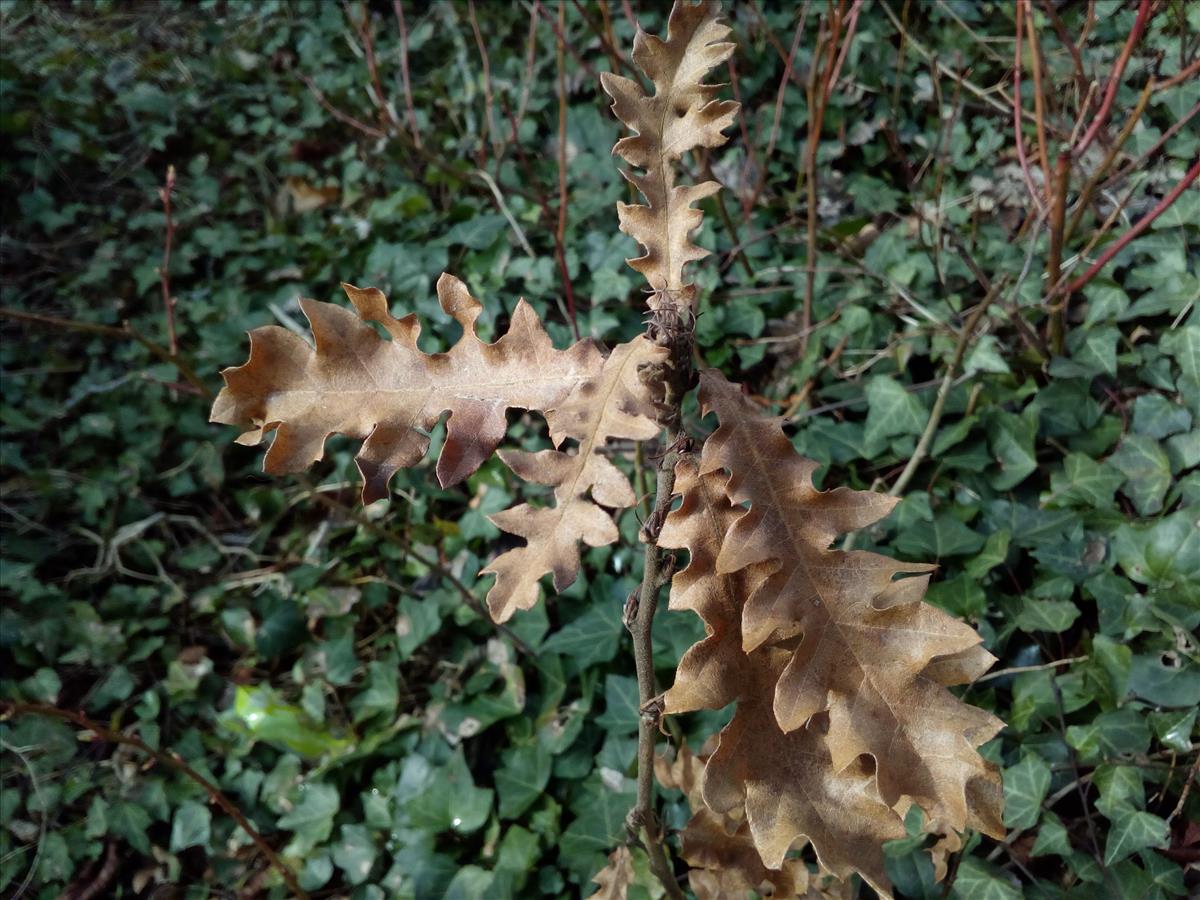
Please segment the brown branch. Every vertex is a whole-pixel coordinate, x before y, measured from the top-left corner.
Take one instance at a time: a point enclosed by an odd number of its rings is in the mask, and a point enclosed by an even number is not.
[[[575,340],[580,340],[573,289],[565,254],[565,234],[567,223],[567,162],[566,158],[568,105],[565,66],[565,3],[560,3],[558,10],[558,22],[555,30],[558,37],[556,57],[558,93],[558,151],[557,155],[558,171],[559,204],[555,235],[556,255],[563,284],[569,320]]]
[[[161,289],[167,329],[169,354],[174,357],[178,351],[174,311],[176,300],[171,294],[169,268],[174,232],[171,204],[171,196],[175,183],[175,167],[171,164],[168,168],[164,185],[158,192],[164,208],[165,222],[165,231],[162,261],[159,271]]]
[[[1099,181],[1105,176],[1117,155],[1130,136],[1145,109],[1152,93],[1153,81],[1144,88],[1134,109],[1130,114],[1124,126],[1109,149],[1104,159],[1088,178],[1080,192],[1075,211],[1065,229],[1063,237],[1064,242],[1068,241],[1078,226],[1090,203]]]
[[[401,77],[406,106],[406,111],[410,132],[411,139],[417,148],[421,147],[420,133],[416,117],[412,94],[408,60],[409,45],[409,37],[401,0],[393,0],[393,10],[396,17],[400,33],[400,57]]]
[[[1140,0],[1134,26],[1129,34],[1120,54],[1114,63],[1101,104],[1092,123],[1072,152],[1077,157],[1081,156],[1095,138],[1107,119],[1121,79],[1132,52],[1153,12],[1151,0]]]
[[[1034,82],[1035,119],[1039,162],[1042,168],[1047,191],[1049,191],[1052,181],[1046,135],[1045,97],[1043,87],[1041,54],[1037,31],[1033,18],[1033,10],[1031,0],[1023,0],[1025,8],[1025,25],[1028,38]]]
[[[503,152],[503,139],[494,124],[493,102],[490,69],[490,61],[485,42],[479,27],[473,0],[467,0],[468,15],[482,64],[485,111],[484,130],[480,138],[480,151],[481,157],[488,142],[489,135],[492,139],[494,153],[498,158]],[[479,168],[483,168],[482,157]]]
[[[1034,184],[1025,151],[1022,124],[1021,77],[1023,63],[1021,52],[1024,12],[1024,2],[1017,0],[1016,9],[1016,17],[1012,108],[1014,133],[1018,160],[1027,189],[1038,208],[1042,210],[1043,202]]]
[[[1200,72],[1200,58],[1198,58],[1190,64],[1174,75],[1164,80],[1155,82],[1153,89],[1155,93],[1168,89],[1193,77]]]
[[[1048,284],[1055,285],[1060,281],[1064,234],[1064,223],[1071,162],[1071,155],[1065,148],[1057,157],[1051,196],[1050,225],[1050,239],[1046,269]],[[1053,353],[1061,354],[1065,335],[1069,298],[1067,293],[1051,306],[1048,324],[1047,341]]]
[[[174,366],[187,383],[199,394],[210,400],[213,396],[212,392],[192,368],[177,354],[173,354],[166,348],[152,341],[127,323],[120,326],[113,326],[32,313],[0,306],[0,317],[51,328],[76,331],[123,340],[134,340],[162,361]]]
[[[1039,0],[1043,10],[1049,18],[1059,40],[1062,45],[1067,48],[1072,58],[1076,88],[1082,96],[1088,92],[1086,88],[1087,80],[1085,75],[1079,47],[1071,38],[1061,18],[1055,9],[1052,0]]]
[[[284,863],[236,805],[231,802],[219,788],[195,770],[177,754],[156,750],[135,736],[113,730],[79,712],[71,711],[48,705],[0,701],[0,709],[5,719],[14,715],[37,715],[68,721],[108,743],[130,746],[149,756],[158,762],[186,776],[198,785],[208,794],[210,801],[218,806],[238,824],[282,877],[288,888],[299,900],[307,900],[308,894],[301,888],[294,872]]]

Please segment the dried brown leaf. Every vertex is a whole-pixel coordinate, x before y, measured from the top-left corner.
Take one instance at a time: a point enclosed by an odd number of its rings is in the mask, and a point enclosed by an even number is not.
[[[709,637],[685,653],[672,688],[663,697],[667,714],[722,706],[736,700],[735,717],[721,732],[718,747],[706,764],[702,785],[702,800],[714,813],[745,819],[755,848],[767,869],[781,869],[788,851],[806,839],[812,843],[821,865],[844,880],[856,870],[882,893],[888,888],[882,853],[883,842],[905,836],[902,820],[879,796],[872,771],[860,764],[835,768],[826,739],[823,716],[787,734],[781,729],[772,707],[775,685],[793,654],[784,647],[760,646],[748,653],[742,649],[742,606],[752,584],[765,578],[770,569],[764,564],[726,574],[718,573],[717,560],[729,532],[745,512],[726,497],[723,474],[699,475],[695,459],[685,457],[676,468],[676,491],[682,493],[682,505],[669,515],[660,537],[660,546],[688,550],[692,559],[672,580],[670,608],[694,610],[704,618]]]
[[[600,887],[590,896],[589,900],[627,900],[629,888],[634,882],[635,874],[631,850],[627,845],[621,844],[609,855],[607,865],[591,879]]]
[[[682,790],[688,799],[693,815],[681,833],[683,859],[690,864],[689,882],[698,900],[720,900],[727,897],[744,897],[752,890],[775,899],[801,897],[807,895],[808,871],[803,861],[796,859],[785,860],[780,869],[769,869],[763,863],[756,848],[748,825],[742,817],[717,813],[703,801],[702,784],[707,755],[695,755],[686,744],[681,746],[673,762],[660,756],[654,761],[658,781],[666,787]]]
[[[274,474],[302,471],[322,456],[327,438],[334,433],[365,441],[356,458],[363,480],[363,502],[386,498],[390,479],[398,469],[417,464],[430,446],[427,432],[448,411],[445,442],[436,466],[443,487],[465,479],[491,455],[506,433],[506,411],[513,408],[541,411],[546,416],[556,448],[569,438],[579,443],[576,452],[508,453],[503,458],[524,479],[555,486],[556,508],[539,509],[523,506],[492,517],[499,527],[528,539],[528,546],[500,556],[490,569],[500,576],[487,597],[494,617],[501,621],[536,602],[538,578],[551,571],[560,590],[578,571],[578,539],[594,546],[612,542],[618,534],[608,514],[599,507],[631,506],[635,499],[626,479],[600,452],[609,438],[644,438],[657,432],[651,403],[636,375],[637,366],[656,359],[663,353],[641,337],[605,357],[593,341],[581,341],[565,351],[555,349],[531,306],[519,301],[506,334],[490,345],[480,340],[474,326],[483,308],[458,279],[443,274],[437,285],[441,307],[463,327],[462,337],[445,353],[426,354],[416,346],[420,327],[414,315],[394,319],[380,290],[343,285],[358,315],[333,304],[304,299],[300,304],[312,327],[316,348],[286,329],[269,326],[252,331],[249,362],[223,372],[226,384],[214,403],[211,420],[250,428],[237,440],[254,446],[271,430],[276,434],[264,460],[264,470]],[[371,324],[381,325],[391,339],[381,338]]]
[[[834,770],[855,766],[863,754],[873,758],[881,798],[892,808],[906,798],[919,804],[940,829],[974,828],[996,836],[1004,834],[1000,821],[1001,792],[998,771],[974,750],[1004,726],[998,719],[957,699],[943,685],[960,681],[992,661],[969,626],[921,601],[928,577],[899,577],[933,567],[896,561],[873,553],[828,550],[837,534],[866,526],[883,517],[896,501],[878,494],[842,489],[818,492],[810,480],[816,464],[797,455],[776,420],[765,417],[747,397],[715,371],[701,374],[701,406],[717,414],[720,426],[703,447],[700,474],[728,472],[725,491],[738,510],[722,541],[715,565],[718,575],[748,574],[748,598],[740,611],[741,648],[745,653],[772,646],[788,647],[775,682],[762,684],[773,696],[774,718],[786,733],[800,733],[820,714],[828,719],[827,745]],[[681,664],[680,678],[686,686],[692,679]],[[732,646],[722,645],[723,655],[734,655]]]
[[[667,352],[641,336],[616,348],[605,361],[600,372],[583,383],[546,414],[552,441],[558,449],[531,453],[524,451],[501,451],[500,457],[521,478],[554,487],[554,507],[535,507],[524,504],[491,516],[491,521],[505,531],[527,539],[528,544],[499,555],[482,573],[498,576],[487,600],[494,619],[503,622],[519,609],[528,609],[537,602],[539,578],[550,572],[558,591],[575,580],[579,567],[578,541],[597,547],[614,542],[619,535],[611,517],[596,504],[612,508],[630,507],[637,501],[626,477],[600,452],[609,439],[648,440],[658,433],[653,404],[638,375],[638,369],[662,359]],[[568,439],[576,444],[573,454],[563,449]]]
[[[676,0],[670,14],[666,41],[638,30],[632,57],[654,86],[651,96],[636,81],[610,73],[601,74],[603,88],[613,100],[613,113],[636,134],[619,139],[613,151],[645,174],[622,173],[646,197],[646,205],[618,204],[620,229],[642,244],[646,254],[628,263],[643,274],[656,292],[666,292],[684,306],[694,303],[694,288],[683,281],[683,266],[709,253],[691,242],[690,235],[700,225],[702,213],[691,205],[721,189],[716,181],[689,186],[676,186],[676,164],[684,154],[698,147],[719,147],[728,139],[722,132],[732,121],[739,104],[715,99],[720,86],[702,83],[711,70],[731,56],[735,45],[724,40],[730,29],[719,21],[720,3],[707,1]]]

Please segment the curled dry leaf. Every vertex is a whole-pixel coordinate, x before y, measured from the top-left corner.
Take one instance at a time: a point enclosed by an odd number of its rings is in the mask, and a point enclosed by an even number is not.
[[[600,887],[590,896],[589,900],[627,900],[629,888],[634,882],[635,875],[631,850],[627,845],[621,844],[609,855],[607,865],[594,876],[592,881]]]
[[[944,685],[968,680],[994,662],[971,627],[921,601],[929,576],[904,577],[933,567],[901,562],[873,553],[828,550],[835,536],[881,519],[895,504],[895,498],[843,488],[821,493],[811,483],[816,464],[799,456],[780,427],[718,373],[710,370],[701,374],[701,407],[717,414],[720,426],[703,446],[699,474],[727,473],[724,490],[738,511],[721,544],[715,565],[718,576],[750,572],[745,604],[740,611],[741,650],[747,653],[771,647],[785,648],[776,677],[762,686],[772,694],[774,719],[785,733],[799,733],[821,714],[829,725],[825,741],[835,771],[854,767],[863,756],[872,758],[880,796],[890,808],[911,800],[921,806],[938,830],[972,828],[1002,837],[1000,775],[975,750],[1004,726],[1000,719],[958,700]]]
[[[785,860],[780,869],[769,869],[763,863],[755,846],[748,826],[743,817],[718,813],[707,806],[702,797],[703,774],[707,756],[695,755],[685,743],[679,749],[673,762],[659,755],[655,761],[656,776],[663,786],[681,790],[687,796],[693,815],[681,833],[683,859],[690,864],[689,883],[698,900],[718,900],[729,897],[743,897],[753,890],[778,900],[806,896],[808,892],[808,871],[803,861],[796,859]]]
[[[735,45],[724,40],[730,29],[719,21],[720,3],[677,0],[671,11],[666,41],[639,30],[634,42],[633,59],[654,86],[649,96],[636,81],[610,73],[602,73],[602,86],[613,100],[612,110],[636,134],[619,139],[613,151],[645,174],[622,173],[645,197],[646,205],[618,204],[620,229],[643,245],[646,254],[628,262],[645,276],[658,297],[666,294],[687,307],[695,302],[695,288],[683,282],[683,266],[709,253],[691,242],[690,235],[701,223],[702,213],[691,205],[721,189],[717,181],[677,187],[675,165],[684,154],[698,147],[719,147],[728,139],[721,131],[731,123],[739,104],[715,99],[719,86],[702,83],[709,71],[730,57]]]
[[[493,618],[503,622],[519,609],[528,609],[537,602],[539,578],[550,572],[558,591],[575,580],[579,567],[578,541],[597,547],[617,541],[618,531],[610,516],[596,505],[619,509],[634,505],[636,497],[626,477],[600,451],[609,439],[647,440],[658,434],[654,407],[637,371],[664,358],[666,351],[641,336],[616,348],[606,360],[600,372],[583,383],[546,414],[554,449],[537,452],[501,451],[501,458],[521,478],[554,487],[554,507],[535,507],[524,504],[490,517],[499,528],[525,538],[528,544],[500,555],[482,573],[498,576],[487,598]],[[568,438],[577,444],[573,454],[562,449]]]
[[[632,505],[634,495],[623,475],[598,453],[609,438],[643,438],[656,432],[652,407],[635,369],[662,353],[641,337],[605,357],[595,342],[584,340],[565,350],[555,349],[532,307],[520,300],[506,334],[491,345],[480,340],[474,326],[483,308],[460,280],[444,274],[436,285],[442,308],[462,326],[463,336],[445,353],[426,354],[417,347],[420,326],[414,315],[394,319],[380,290],[343,285],[358,315],[333,304],[304,299],[300,304],[312,327],[316,348],[291,332],[275,326],[253,330],[249,362],[223,372],[226,384],[214,403],[211,420],[250,428],[237,440],[254,446],[272,429],[276,434],[264,460],[264,470],[274,474],[302,471],[323,456],[325,440],[334,433],[365,441],[355,460],[363,477],[363,502],[385,498],[394,472],[422,461],[429,447],[428,431],[448,411],[445,442],[437,463],[438,481],[446,487],[473,473],[495,450],[507,431],[506,411],[513,408],[541,411],[546,416],[556,448],[569,438],[578,442],[577,453],[507,454],[505,460],[522,478],[555,486],[555,509],[518,508],[493,517],[499,527],[528,539],[529,545],[501,556],[494,564],[499,577],[488,598],[492,615],[501,621],[536,602],[538,578],[552,571],[559,589],[574,579],[578,569],[577,539],[596,546],[616,540],[617,531],[608,515],[595,504],[617,507]],[[369,323],[381,325],[390,339],[382,338]]]
[[[748,654],[742,648],[742,605],[750,587],[767,576],[771,568],[764,564],[727,574],[718,572],[718,558],[729,532],[746,510],[731,503],[725,492],[722,473],[700,476],[695,458],[684,457],[676,468],[676,486],[683,503],[669,515],[660,537],[661,546],[690,551],[690,563],[673,578],[670,608],[695,610],[705,621],[708,637],[684,654],[673,686],[664,697],[666,713],[719,708],[736,701],[734,718],[720,733],[718,747],[707,762],[702,783],[703,802],[716,813],[744,819],[763,864],[770,869],[782,869],[788,851],[805,839],[812,843],[822,866],[844,880],[856,870],[881,892],[888,889],[881,844],[905,836],[902,819],[880,799],[872,773],[863,765],[834,768],[824,730],[826,715],[788,734],[778,725],[772,706],[774,687],[792,654],[786,649],[762,645]]]

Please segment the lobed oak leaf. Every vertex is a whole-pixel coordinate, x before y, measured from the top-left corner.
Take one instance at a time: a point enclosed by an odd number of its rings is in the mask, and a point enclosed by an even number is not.
[[[777,899],[808,896],[808,870],[802,860],[786,859],[780,869],[769,869],[763,863],[744,818],[718,813],[708,807],[703,798],[702,785],[707,755],[695,755],[685,743],[679,749],[673,762],[659,755],[655,761],[656,776],[663,786],[684,791],[693,814],[681,833],[683,859],[690,864],[689,882],[698,900],[719,900],[726,897],[745,896],[752,891]]]
[[[726,574],[717,571],[716,561],[729,531],[745,510],[730,503],[721,474],[701,475],[696,460],[685,456],[676,467],[676,491],[682,494],[682,504],[669,515],[660,536],[660,546],[690,551],[690,562],[672,581],[669,605],[674,609],[690,609],[702,615],[708,636],[683,655],[673,687],[664,694],[664,711],[669,714],[722,707],[736,701],[733,720],[720,733],[718,747],[707,761],[701,787],[702,803],[716,814],[744,820],[764,867],[779,871],[786,863],[786,853],[805,839],[811,842],[822,866],[843,880],[856,870],[882,894],[889,889],[881,844],[905,836],[902,818],[881,799],[869,767],[859,764],[835,768],[823,733],[824,715],[789,733],[781,728],[771,704],[776,685],[792,654],[786,649],[765,645],[745,653],[741,634],[742,606],[749,587],[768,570],[766,564]]]
[[[274,430],[263,468],[270,474],[301,471],[322,457],[326,438],[335,433],[366,441],[355,458],[363,478],[363,502],[386,498],[389,481],[398,469],[418,464],[429,448],[428,430],[448,411],[445,441],[435,469],[443,487],[457,483],[475,471],[495,450],[507,431],[506,412],[513,408],[539,411],[546,417],[556,449],[535,455],[512,450],[501,456],[520,478],[554,486],[556,506],[544,510],[522,505],[492,517],[497,526],[527,539],[528,545],[498,557],[488,571],[498,574],[487,603],[499,622],[536,603],[538,578],[550,571],[559,590],[577,577],[579,539],[595,547],[616,540],[617,529],[604,509],[631,506],[635,498],[625,476],[601,452],[609,438],[645,439],[658,432],[648,391],[637,378],[637,367],[658,361],[665,352],[640,336],[607,356],[589,339],[564,350],[555,349],[536,314],[523,299],[516,305],[507,333],[491,344],[480,341],[474,326],[483,308],[462,282],[445,273],[436,284],[441,307],[463,327],[462,337],[445,353],[425,354],[416,344],[421,329],[415,315],[394,318],[381,291],[343,285],[358,315],[333,304],[304,299],[300,304],[312,327],[315,347],[284,328],[268,327],[252,331],[249,362],[222,372],[226,385],[213,403],[212,421],[248,427],[238,440],[253,446]],[[578,443],[574,454],[562,448],[568,438]],[[383,339],[369,323],[377,323],[389,337]]]
[[[640,336],[614,349],[596,375],[581,384],[546,414],[552,442],[560,449],[535,452],[503,450],[500,458],[521,478],[554,487],[555,506],[538,508],[523,504],[490,517],[499,528],[525,538],[528,543],[498,556],[481,574],[496,574],[496,581],[487,598],[494,619],[503,622],[517,610],[531,608],[537,601],[539,579],[550,572],[559,591],[576,578],[579,567],[578,541],[597,547],[614,542],[619,536],[614,522],[598,505],[619,509],[633,505],[636,499],[627,479],[602,452],[609,439],[649,440],[658,433],[653,402],[637,374],[640,368],[662,361],[667,351]],[[563,449],[567,440],[575,442],[574,453]]]
[[[646,205],[618,203],[619,228],[642,244],[645,254],[628,263],[644,275],[657,294],[670,293],[680,305],[693,305],[695,288],[683,282],[683,267],[709,253],[691,242],[690,235],[700,225],[702,213],[691,205],[721,189],[714,181],[692,186],[676,186],[675,163],[686,153],[698,147],[719,147],[728,139],[722,132],[735,116],[739,104],[715,99],[720,86],[702,83],[710,71],[731,56],[735,45],[724,40],[731,30],[719,21],[720,3],[709,1],[676,0],[669,17],[666,40],[637,31],[632,58],[653,84],[653,94],[648,95],[636,81],[611,73],[601,73],[602,86],[613,100],[613,113],[635,133],[620,139],[613,150],[633,166],[646,170],[644,174],[622,173],[646,197]]]
[[[955,698],[944,686],[995,661],[978,647],[981,639],[969,626],[921,601],[929,576],[901,577],[929,571],[933,566],[899,562],[874,553],[830,551],[829,545],[839,533],[868,525],[885,515],[895,501],[877,494],[846,489],[818,492],[810,480],[816,464],[797,455],[777,421],[764,416],[741,391],[713,370],[700,374],[702,409],[716,413],[721,425],[702,448],[699,475],[724,473],[724,490],[737,510],[714,560],[717,575],[743,574],[748,599],[740,610],[741,650],[747,653],[775,646],[787,651],[771,656],[779,665],[773,681],[762,684],[773,696],[774,719],[786,734],[810,731],[818,715],[827,729],[823,742],[834,770],[853,769],[864,755],[871,758],[880,796],[889,808],[907,801],[918,803],[941,830],[973,828],[1001,836],[999,772],[975,750],[1004,726],[1000,720]],[[735,654],[732,647],[722,644],[724,658]]]
[[[591,880],[600,887],[589,897],[589,900],[626,900],[630,887],[634,882],[635,874],[632,855],[629,846],[622,844],[609,855],[607,864]]]

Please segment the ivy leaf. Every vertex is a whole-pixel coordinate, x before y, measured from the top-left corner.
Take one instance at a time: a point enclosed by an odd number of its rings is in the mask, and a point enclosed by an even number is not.
[[[207,806],[196,802],[188,801],[181,804],[175,811],[170,839],[170,851],[175,853],[197,846],[207,846],[210,840],[212,815]]]
[[[529,745],[511,748],[501,754],[501,766],[496,770],[494,778],[499,798],[499,813],[502,818],[518,818],[541,796],[550,778],[553,759],[549,751],[539,741]]]
[[[1156,440],[1144,435],[1126,435],[1108,461],[1126,477],[1123,491],[1131,500],[1140,515],[1149,516],[1162,510],[1163,499],[1171,482],[1171,471],[1169,459]]]
[[[1051,773],[1048,763],[1035,753],[1025,753],[1018,764],[1005,770],[1003,779],[1005,800],[1004,823],[1007,828],[1021,830],[1031,828],[1037,823],[1043,801],[1050,787]]]
[[[1192,416],[1186,407],[1171,402],[1158,393],[1149,393],[1138,396],[1134,403],[1133,428],[1134,432],[1159,440],[1180,432],[1184,432],[1191,428]]]
[[[1128,813],[1115,821],[1108,835],[1104,855],[1105,865],[1110,866],[1140,850],[1150,848],[1166,848],[1168,839],[1168,825],[1163,819],[1148,812],[1137,811]]]
[[[307,783],[301,785],[301,797],[299,802],[294,808],[279,819],[278,827],[292,831],[309,846],[314,846],[327,840],[332,830],[334,817],[340,808],[340,795],[334,786],[322,783]]]
[[[377,857],[377,848],[370,829],[363,825],[350,824],[341,826],[339,840],[332,847],[332,860],[346,875],[347,880],[352,886],[364,883],[370,875]]]
[[[866,389],[866,396],[869,404],[864,437],[868,446],[882,446],[885,439],[895,436],[920,434],[925,426],[928,417],[925,409],[919,398],[906,390],[898,381],[886,376],[877,376],[872,378]]]
[[[1066,456],[1062,473],[1056,472],[1051,475],[1051,490],[1053,498],[1060,503],[1079,503],[1096,508],[1104,508],[1112,506],[1115,492],[1125,479],[1125,474],[1105,462],[1098,462],[1083,454],[1071,453]]]

